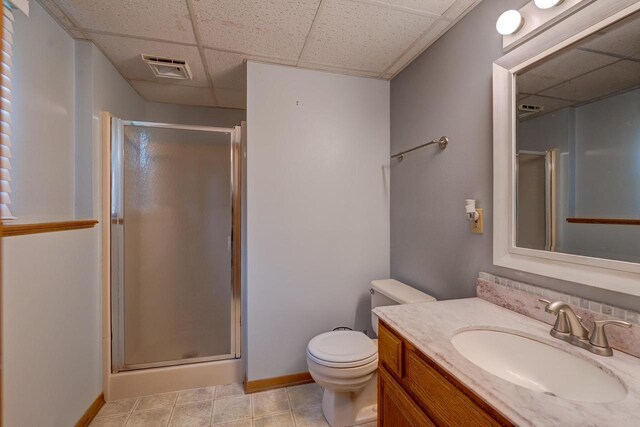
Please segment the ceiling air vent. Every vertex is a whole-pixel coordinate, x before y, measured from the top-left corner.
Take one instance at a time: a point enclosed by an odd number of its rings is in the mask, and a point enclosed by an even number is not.
[[[162,78],[166,78],[184,80],[189,80],[193,78],[188,65],[185,60],[168,58],[144,54],[141,55],[144,62],[148,64],[155,76]]]
[[[533,105],[529,104],[521,104],[519,105],[518,106],[518,113],[519,118],[523,118],[540,112],[544,110],[544,107],[542,106]]]

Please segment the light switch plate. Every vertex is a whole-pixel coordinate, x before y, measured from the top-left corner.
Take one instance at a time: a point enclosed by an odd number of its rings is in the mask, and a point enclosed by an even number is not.
[[[479,213],[479,218],[471,223],[471,229],[472,233],[479,234],[483,234],[483,221],[484,217],[483,214],[483,210],[482,208],[478,208],[475,210]]]

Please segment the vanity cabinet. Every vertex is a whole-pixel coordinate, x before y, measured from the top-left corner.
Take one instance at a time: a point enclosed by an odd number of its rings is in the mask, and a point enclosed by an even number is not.
[[[379,325],[379,372],[378,395],[378,427],[461,426],[513,426],[510,422],[483,400],[454,378],[387,325],[381,321]]]

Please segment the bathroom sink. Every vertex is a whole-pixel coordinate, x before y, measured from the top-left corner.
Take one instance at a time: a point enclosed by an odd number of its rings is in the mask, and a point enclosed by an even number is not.
[[[492,330],[468,330],[459,333],[452,338],[451,343],[465,358],[486,371],[516,385],[572,401],[601,403],[621,400],[626,394],[626,388],[618,379],[601,369],[596,365],[550,345],[512,333]]]

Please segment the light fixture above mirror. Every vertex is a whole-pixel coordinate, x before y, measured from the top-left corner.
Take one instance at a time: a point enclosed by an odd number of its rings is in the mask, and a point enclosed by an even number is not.
[[[558,6],[564,0],[534,0],[535,5],[540,9],[549,9],[553,7]]]
[[[496,28],[499,34],[503,35],[510,35],[515,33],[524,25],[524,20],[522,16],[519,11],[515,10],[508,10],[501,14],[496,23]]]

